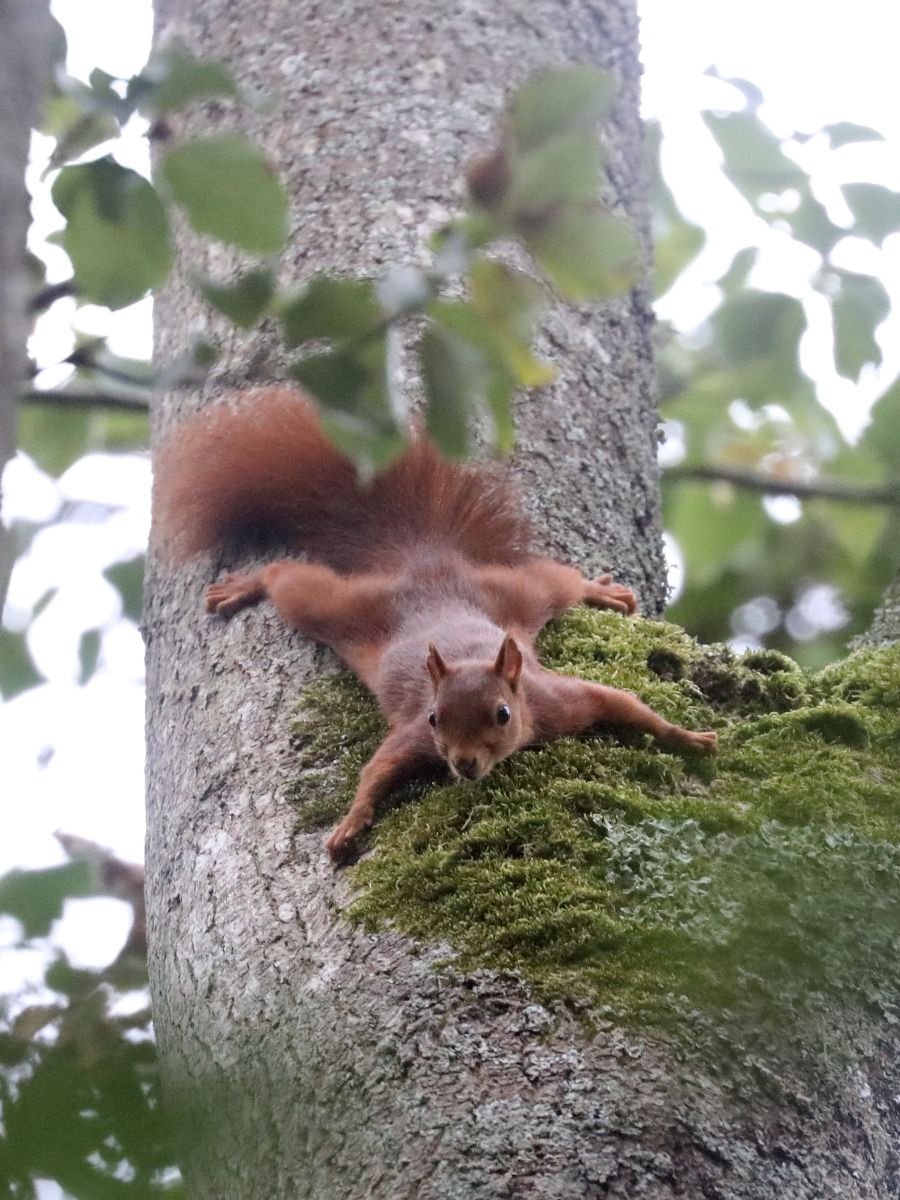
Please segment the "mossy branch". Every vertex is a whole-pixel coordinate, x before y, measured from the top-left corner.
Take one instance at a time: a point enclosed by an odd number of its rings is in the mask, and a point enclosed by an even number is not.
[[[576,1001],[630,1022],[638,1018],[686,1032],[699,1046],[707,1034],[738,1055],[749,1037],[765,1052],[811,1054],[836,1005],[895,1016],[900,970],[890,947],[900,922],[900,755],[900,649],[867,651],[811,676],[774,650],[737,657],[725,647],[702,648],[674,626],[584,610],[548,627],[542,638],[542,658],[555,668],[634,690],[669,718],[689,726],[719,728],[723,750],[717,762],[679,757],[646,744],[641,735],[565,739],[507,760],[480,784],[420,785],[375,825],[375,853],[355,870],[354,883],[362,888],[350,917],[373,929],[388,925],[425,941],[449,943],[458,969],[488,967],[521,974],[544,999]],[[305,825],[328,821],[346,806],[360,764],[380,738],[380,721],[362,689],[344,675],[307,690],[298,729],[305,739],[306,764],[338,761],[307,802],[308,774],[297,784],[298,818]]]

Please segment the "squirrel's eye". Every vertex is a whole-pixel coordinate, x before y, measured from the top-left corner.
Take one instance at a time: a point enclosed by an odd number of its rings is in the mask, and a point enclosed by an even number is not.
[[[429,713],[428,719],[429,723],[432,727],[436,727],[436,716],[434,710]]]
[[[498,708],[496,716],[497,724],[504,725],[509,722],[511,716],[509,707],[505,704],[501,704]]]

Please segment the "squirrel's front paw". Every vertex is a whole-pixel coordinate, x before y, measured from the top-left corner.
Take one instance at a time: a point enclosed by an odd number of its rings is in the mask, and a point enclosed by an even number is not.
[[[633,592],[627,586],[612,582],[611,575],[605,575],[590,582],[586,600],[588,604],[602,608],[607,608],[625,615],[633,615],[637,610],[637,602]]]
[[[672,735],[666,739],[669,744],[678,749],[697,754],[710,755],[718,753],[718,742],[716,732],[712,731],[695,732],[676,727]]]
[[[207,613],[230,616],[242,607],[254,603],[263,597],[263,587],[256,576],[228,574],[222,581],[208,586],[205,591],[205,607]]]
[[[372,812],[367,813],[349,814],[332,832],[325,841],[325,846],[332,861],[336,866],[343,865],[351,858],[355,850],[355,838],[372,824]]]

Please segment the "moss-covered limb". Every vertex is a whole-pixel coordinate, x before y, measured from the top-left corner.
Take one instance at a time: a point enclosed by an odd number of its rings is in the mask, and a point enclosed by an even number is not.
[[[883,646],[900,642],[900,570],[886,589],[881,603],[874,615],[871,627],[867,632],[857,639],[855,645],[859,647],[868,645]]]
[[[361,890],[350,916],[373,929],[388,925],[425,940],[448,942],[463,969],[483,966],[519,972],[543,997],[581,998],[629,1020],[639,1014],[666,1024],[712,1012],[735,1046],[779,1032],[779,1042],[813,1046],[835,1005],[878,1009],[891,1021],[900,984],[900,886],[900,649],[864,650],[812,677],[781,655],[764,652],[738,658],[723,648],[701,648],[676,627],[579,609],[545,631],[540,654],[554,668],[633,690],[670,719],[693,728],[718,727],[723,748],[718,760],[679,758],[634,735],[567,739],[516,755],[476,786],[458,783],[416,788],[415,803],[400,802],[375,828],[376,853],[354,872]],[[374,708],[359,686],[342,675],[306,692],[299,729],[305,731],[307,760],[339,761],[299,814],[303,823],[344,810],[361,763],[382,734]]]

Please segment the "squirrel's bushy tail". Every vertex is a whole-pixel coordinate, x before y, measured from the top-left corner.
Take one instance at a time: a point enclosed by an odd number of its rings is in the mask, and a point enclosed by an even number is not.
[[[175,429],[159,453],[155,464],[154,511],[156,538],[164,556],[175,563],[227,543],[277,543],[306,551],[310,557],[341,571],[369,570],[396,566],[416,550],[456,550],[474,562],[514,565],[530,558],[528,525],[511,488],[489,468],[454,464],[444,460],[426,440],[415,440],[399,461],[368,485],[359,484],[353,463],[334,449],[323,433],[313,405],[299,391],[286,387],[251,390],[242,394],[234,407],[224,404],[202,412]]]

